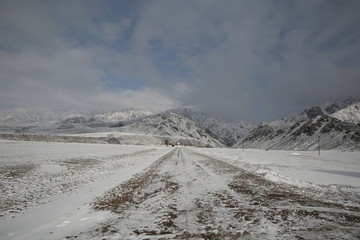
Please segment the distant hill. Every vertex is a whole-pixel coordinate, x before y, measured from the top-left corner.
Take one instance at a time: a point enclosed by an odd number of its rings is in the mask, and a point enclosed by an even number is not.
[[[11,108],[7,109],[0,109],[0,124],[4,125],[5,124],[35,124],[52,123],[56,123],[66,119],[86,116],[89,114],[85,112],[75,111],[56,110],[44,108],[40,108],[36,109],[32,108]]]

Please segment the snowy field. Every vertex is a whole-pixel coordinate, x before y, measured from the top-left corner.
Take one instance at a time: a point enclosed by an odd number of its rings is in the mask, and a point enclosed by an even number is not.
[[[296,183],[300,184],[309,183],[330,185],[330,184],[355,186],[360,188],[360,152],[344,152],[333,150],[320,151],[320,157],[317,151],[291,151],[271,150],[271,151],[247,149],[244,150],[240,149],[208,149],[199,151],[227,162],[241,167],[247,170],[266,175],[270,179],[276,181],[285,181],[289,183]]]
[[[53,143],[0,141],[0,239],[360,239],[360,152],[323,151],[319,157],[316,152],[270,151],[260,150],[183,148],[67,143]]]

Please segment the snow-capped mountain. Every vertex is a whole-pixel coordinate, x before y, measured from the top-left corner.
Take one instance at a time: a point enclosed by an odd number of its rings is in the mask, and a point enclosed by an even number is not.
[[[243,122],[236,123],[226,122],[197,111],[187,108],[174,109],[155,114],[145,110],[129,109],[92,114],[86,112],[66,111],[60,111],[45,109],[14,109],[0,110],[0,132],[9,133],[25,133],[50,135],[73,134],[94,134],[103,133],[110,136],[115,133],[120,133],[122,141],[118,136],[117,142],[124,142],[124,138],[130,138],[126,142],[136,144],[154,142],[154,144],[168,140],[173,142],[180,138],[182,142],[198,146],[209,146],[220,147],[227,146],[253,148],[290,149],[303,150],[313,150],[317,148],[319,137],[322,149],[341,149],[360,150],[360,98],[353,98],[340,102],[327,102],[310,108],[286,118],[269,123],[262,123],[255,128],[250,124]],[[147,141],[143,141],[144,136],[148,136]]]
[[[74,123],[97,122],[115,122],[134,119],[154,114],[152,111],[146,110],[130,109],[118,110],[114,110],[109,112],[99,113],[94,114],[89,112],[83,111],[78,111],[56,110],[44,108],[12,108],[8,109],[0,109],[0,124],[44,124],[64,122],[65,123]]]
[[[330,116],[340,120],[344,122],[352,123],[356,124],[360,123],[360,103],[355,103],[330,115]]]
[[[123,110],[116,110],[108,112],[93,115],[90,120],[101,122],[114,122],[125,121],[140,118],[154,114],[154,113],[148,110],[130,109],[125,109]]]
[[[148,116],[130,121],[124,121],[112,126],[123,132],[129,132],[141,134],[146,134],[165,137],[177,137],[193,139],[202,142],[204,146],[208,145],[216,147],[223,147],[224,145],[219,141],[213,137],[205,130],[199,127],[192,121],[180,115],[170,111],[166,111],[161,113]]]
[[[300,113],[269,123],[262,123],[252,130],[248,136],[236,144],[232,147],[262,148],[267,149],[283,149],[306,150],[315,150],[318,146],[319,139],[321,148],[326,149],[360,149],[360,126],[355,118],[360,115],[352,113],[352,109],[357,109],[360,99],[358,98],[351,98],[342,102],[326,103],[312,107]],[[341,121],[346,119],[351,119],[351,121]]]
[[[245,137],[254,126],[248,123],[244,122],[237,122],[239,123],[231,122],[226,122],[212,117],[205,113],[201,112],[188,108],[180,108],[178,109],[174,109],[167,111],[170,112],[175,113],[194,122],[197,126],[205,130],[208,134],[222,142],[226,144],[224,145],[231,146],[237,142],[241,139]]]
[[[92,113],[84,111],[69,111],[45,109],[25,109],[17,108],[15,109],[6,109],[0,110],[0,132],[14,132],[40,134],[68,134],[89,133],[107,131],[109,126],[119,121],[137,119],[154,113],[146,110],[128,109],[114,111],[102,113]]]
[[[77,111],[54,110],[45,108],[34,109],[32,108],[11,108],[9,109],[0,109],[0,124],[35,124],[50,123],[54,123],[70,118],[83,116],[88,113]]]
[[[180,139],[182,143],[186,143],[198,146],[208,146],[224,147],[222,139],[215,135],[208,129],[204,129],[190,119],[170,111],[156,114],[146,110],[128,109],[95,114],[70,112],[54,114],[58,112],[45,111],[43,112],[33,109],[24,110],[25,114],[21,112],[13,110],[1,115],[2,122],[0,122],[0,132],[15,133],[24,133],[49,135],[74,134],[95,134],[104,132],[111,134],[115,132],[128,133],[133,137],[132,133],[143,135],[153,136],[161,142],[167,139],[171,142],[176,141],[173,139]],[[197,122],[202,122],[199,118]]]
[[[126,109],[122,110],[115,110],[108,112],[93,114],[89,114],[73,116],[65,119],[60,122],[64,123],[113,123],[121,121],[126,121],[134,119],[140,118],[154,114],[154,113],[148,110],[130,109]]]
[[[354,104],[359,104],[360,100],[360,97],[356,98],[352,97],[351,98],[344,100],[346,101],[336,102],[326,102],[316,106],[310,107],[312,108],[307,109],[300,113],[297,113],[285,118],[269,123],[267,123],[273,127],[283,127],[292,125],[297,123],[301,121],[305,121],[311,119],[312,119],[317,116],[322,116],[326,115],[329,116],[333,116],[336,118],[334,115],[336,113],[343,109],[344,109]],[[350,111],[347,112],[350,113]]]

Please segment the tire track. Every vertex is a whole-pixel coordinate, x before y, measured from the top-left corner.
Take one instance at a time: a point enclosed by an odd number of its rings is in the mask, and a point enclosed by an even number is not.
[[[83,238],[124,239],[262,239],[298,239],[331,238],[335,236],[344,236],[344,239],[354,239],[360,236],[360,224],[359,209],[350,205],[346,206],[329,200],[324,200],[302,193],[303,189],[284,184],[273,183],[260,176],[207,155],[197,153],[188,149],[176,148],[157,161],[146,171],[130,179],[97,200],[94,204],[94,208],[98,210],[108,210],[114,213],[113,218],[97,226],[88,232],[83,234]]]
[[[155,162],[143,173],[136,174],[134,177],[123,183],[119,186],[113,189],[108,192],[103,196],[95,201],[94,206],[95,210],[109,210],[116,213],[119,213],[126,209],[128,205],[134,204],[138,204],[151,196],[157,192],[149,193],[144,196],[139,197],[139,191],[149,186],[152,180],[157,176],[156,173],[157,168],[165,161],[172,157],[175,153],[175,149],[160,158]]]
[[[204,154],[193,152],[195,154],[204,158],[200,163],[209,170],[219,174],[228,174],[234,176],[228,182],[228,187],[238,194],[237,200],[246,199],[247,207],[243,209],[237,209],[236,213],[247,221],[253,221],[253,223],[260,223],[266,219],[268,225],[274,225],[279,227],[275,236],[294,237],[302,239],[302,234],[304,237],[317,238],[327,238],[340,232],[345,236],[351,236],[350,240],[360,236],[359,225],[360,227],[360,208],[354,203],[342,204],[345,200],[349,201],[346,196],[331,196],[327,199],[321,199],[312,194],[308,195],[303,189],[291,185],[275,183],[268,180],[259,175],[252,173],[233,165]],[[229,195],[234,196],[234,194]]]
[[[37,164],[32,163],[11,165],[4,165],[0,166],[0,185],[1,189],[0,204],[0,217],[10,214],[19,213],[27,208],[40,205],[42,201],[47,198],[58,194],[74,192],[86,183],[93,182],[107,174],[112,174],[115,170],[136,164],[136,159],[133,161],[122,161],[126,158],[134,158],[154,152],[157,149],[147,149],[125,154],[120,154],[103,157],[82,157],[59,159],[45,161]],[[41,170],[43,166],[53,169],[59,168],[61,170],[48,173]],[[31,182],[31,187],[28,186]]]

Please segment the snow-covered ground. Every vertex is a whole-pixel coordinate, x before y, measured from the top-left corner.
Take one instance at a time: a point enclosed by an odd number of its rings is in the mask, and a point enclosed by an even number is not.
[[[0,141],[0,239],[240,239],[357,239],[360,235],[360,152],[323,151],[319,157],[316,152],[271,151],[242,149],[213,149],[177,147],[134,146],[99,144],[57,143]]]
[[[317,151],[294,151],[272,150],[269,151],[257,149],[204,149],[199,151],[213,156],[220,159],[241,167],[250,171],[254,171],[258,173],[266,173],[268,177],[273,176],[273,180],[303,183],[325,184],[329,185],[334,184],[348,185],[360,187],[360,152],[344,152],[333,150],[320,151],[320,157]]]
[[[100,218],[103,214],[90,214],[88,205],[95,197],[100,196],[103,192],[116,186],[149,166],[170,149],[139,146],[105,145],[99,144],[61,143],[23,142],[2,141],[0,143],[0,183],[1,187],[0,206],[0,239],[61,239],[63,232],[77,230],[79,226]]]

